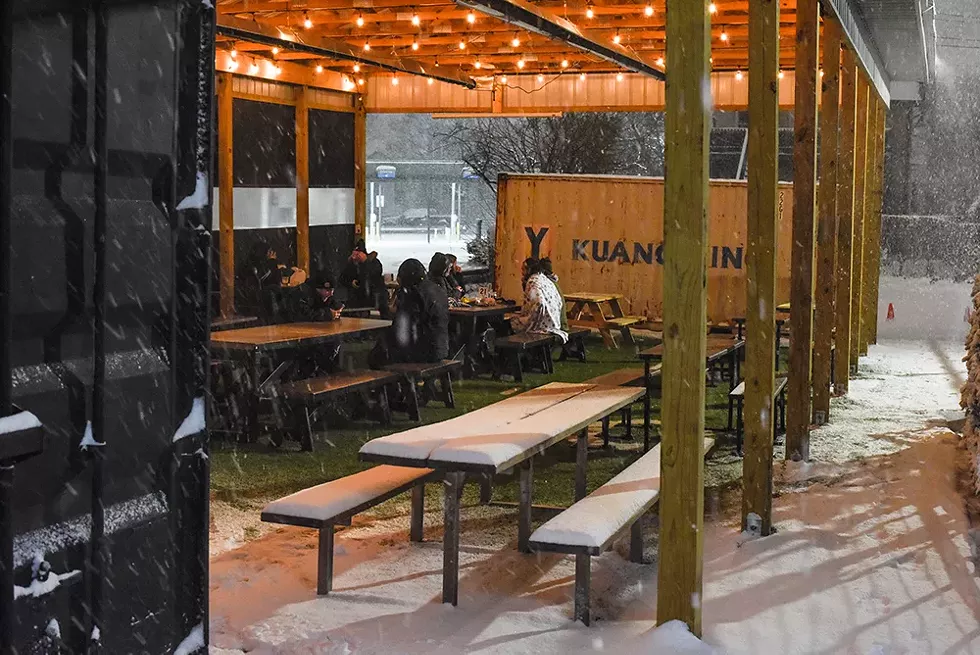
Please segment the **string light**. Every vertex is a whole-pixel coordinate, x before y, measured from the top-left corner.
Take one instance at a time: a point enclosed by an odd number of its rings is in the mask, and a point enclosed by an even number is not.
[[[253,62],[249,67],[249,72],[250,74],[254,74],[258,73],[259,69],[259,68],[258,64]]]
[[[230,52],[230,55],[233,59],[237,57],[237,50],[234,48],[232,48]]]
[[[369,42],[367,41],[365,41],[363,48],[366,51],[370,51],[371,47]]]
[[[474,24],[476,21],[476,16],[474,12],[470,11],[467,15],[466,21],[470,24]]]
[[[543,74],[538,74],[537,77],[537,81],[540,83],[544,82],[544,78],[545,79]]]
[[[273,73],[276,77],[277,76],[281,74],[281,67],[277,65],[273,67]]]
[[[274,46],[271,51],[273,55],[277,55],[279,52],[279,48]]]
[[[514,37],[511,41],[511,46],[515,48],[519,47],[521,43],[518,33],[517,35],[516,33]]]
[[[649,17],[653,16],[654,12],[654,8],[652,4],[647,4],[644,10],[645,16]]]
[[[737,70],[735,77],[736,81],[742,81],[743,77],[743,74],[741,70]]]
[[[819,72],[819,75],[822,79],[824,76],[824,71],[821,69]]]
[[[359,73],[361,69],[360,64],[356,63],[353,66],[353,72],[355,73]]]
[[[595,15],[593,6],[591,3],[587,5],[586,12],[586,17],[590,19],[594,18]]]
[[[522,58],[517,61],[517,67],[522,70],[525,66],[525,60]]]
[[[413,41],[411,45],[412,50],[415,51],[419,50],[420,45],[419,44],[417,40],[413,40]]]
[[[232,60],[229,64],[229,70],[233,70],[231,71],[237,70],[239,66],[239,62],[236,60]]]
[[[323,66],[321,65],[317,65],[315,68],[316,73],[318,73],[318,74],[323,72]]]
[[[399,79],[397,76],[393,76],[391,82],[391,83],[393,86],[397,86],[399,83]]]
[[[580,73],[579,79],[582,81],[585,81],[586,79],[586,73],[582,72],[584,73]]]
[[[656,61],[656,65],[660,67],[663,67],[665,62],[664,58],[661,56],[662,57],[658,57]]]
[[[620,44],[621,42],[621,36],[618,29],[613,38],[613,42],[616,44]]]
[[[427,84],[429,85],[433,85],[434,83],[434,79],[432,78],[427,78]]]
[[[474,62],[474,68],[479,70],[480,69],[482,68],[482,65],[480,61],[478,60]]]
[[[465,50],[466,48],[466,42],[463,40],[461,40],[458,45],[459,49],[461,50]]]
[[[417,26],[421,25],[420,24],[420,18],[417,13],[414,13],[411,20],[412,25]]]
[[[709,8],[708,9],[710,14],[716,14],[717,12],[717,8],[716,4],[713,2],[709,4]]]
[[[364,86],[363,85],[365,84],[365,80],[363,78],[359,78],[358,81],[358,85]]]
[[[359,27],[363,27],[365,23],[364,19],[363,14],[358,14],[356,21],[356,25]]]
[[[778,78],[781,80],[782,79],[784,79],[785,75],[784,71],[780,70],[778,74]]]
[[[505,85],[507,84],[508,79],[506,75],[500,77],[500,84]]]
[[[728,42],[729,38],[729,36],[727,33],[727,31],[723,30],[720,35],[720,40],[723,42]]]
[[[567,59],[563,59],[560,64],[562,68],[567,68],[569,65],[569,63]]]
[[[304,26],[306,29],[310,29],[313,27],[313,23],[311,19],[309,18],[308,14],[304,14]]]
[[[618,82],[622,82],[624,78],[623,74],[622,73],[618,73],[616,76],[616,81]]]

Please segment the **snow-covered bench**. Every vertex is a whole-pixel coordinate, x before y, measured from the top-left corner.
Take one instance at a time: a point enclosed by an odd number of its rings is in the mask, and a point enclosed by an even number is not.
[[[317,580],[317,595],[326,595],[332,590],[334,525],[349,525],[353,516],[382,502],[411,489],[412,493],[410,539],[415,542],[422,542],[424,502],[424,484],[435,476],[432,469],[381,465],[371,469],[300,491],[266,505],[261,514],[261,521],[319,529]]]
[[[626,530],[630,529],[630,559],[634,562],[642,563],[643,543],[640,518],[658,502],[661,472],[661,445],[658,444],[646,454],[599,488],[538,528],[531,536],[529,543],[531,550],[574,554],[576,559],[574,619],[582,621],[586,625],[590,624],[590,601],[591,557],[600,555],[612,545]],[[703,447],[705,456],[715,443],[713,438],[705,437]]]
[[[774,436],[785,431],[786,413],[786,399],[787,377],[780,377],[775,380],[774,394],[775,422],[774,420],[775,431]],[[745,382],[741,381],[729,394],[729,402],[730,408],[734,402],[736,411],[737,454],[742,455],[744,433],[743,409],[744,405]]]

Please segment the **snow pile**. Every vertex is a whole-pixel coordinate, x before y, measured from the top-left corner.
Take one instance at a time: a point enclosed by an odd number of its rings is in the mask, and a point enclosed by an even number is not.
[[[203,624],[197,624],[190,632],[187,636],[177,647],[173,652],[176,655],[190,655],[197,652],[205,647],[205,641],[204,637]]]
[[[717,651],[700,640],[691,633],[685,623],[674,619],[649,632],[640,639],[639,646],[634,652],[650,655],[715,655]]]
[[[25,597],[32,597],[37,598],[45,595],[53,591],[60,586],[62,583],[81,575],[81,571],[74,570],[63,574],[59,574],[52,572],[43,580],[38,579],[34,579],[28,587],[14,586],[14,599]]]
[[[964,359],[967,365],[967,380],[962,389],[960,403],[966,414],[965,434],[966,444],[970,454],[971,469],[976,493],[980,494],[980,275],[978,275],[973,288],[973,310],[971,316],[971,326],[966,341],[966,355]]]

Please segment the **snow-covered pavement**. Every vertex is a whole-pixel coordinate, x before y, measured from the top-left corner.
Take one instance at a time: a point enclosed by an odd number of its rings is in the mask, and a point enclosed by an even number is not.
[[[365,519],[338,535],[334,591],[329,597],[315,597],[316,536],[313,531],[285,527],[211,560],[211,636],[213,653],[649,653],[714,652],[740,654],[855,653],[877,655],[980,652],[980,600],[968,536],[969,525],[955,483],[956,437],[934,420],[956,411],[958,379],[964,375],[959,343],[889,342],[871,348],[847,399],[835,399],[831,423],[814,434],[811,464],[777,462],[776,536],[748,543],[738,534],[738,490],[706,519],[703,612],[705,645],[694,643],[691,651],[681,650],[685,635],[666,630],[652,633],[656,610],[656,518],[649,519],[645,528],[647,565],[628,562],[626,542],[592,562],[592,601],[596,620],[590,629],[571,622],[574,561],[559,555],[524,556],[516,552],[515,512],[483,507],[464,508],[459,607],[441,606],[441,512],[432,507],[426,517],[426,543],[407,543],[408,516],[376,521]]]

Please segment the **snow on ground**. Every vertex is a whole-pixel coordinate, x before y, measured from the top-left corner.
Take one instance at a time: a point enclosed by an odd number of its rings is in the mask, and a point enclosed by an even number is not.
[[[369,236],[366,240],[366,246],[369,251],[377,251],[385,273],[395,275],[401,263],[408,258],[413,258],[417,259],[427,266],[432,255],[436,252],[450,253],[456,255],[461,266],[466,264],[470,258],[466,248],[466,240],[451,238],[447,238],[444,234],[439,236],[433,235],[429,241],[424,233],[407,233],[382,234],[380,238]]]
[[[846,653],[882,655],[980,652],[980,597],[967,534],[969,527],[954,480],[957,438],[931,421],[956,408],[956,389],[962,376],[961,347],[957,343],[889,342],[872,348],[846,400],[835,400],[831,423],[814,434],[811,464],[777,462],[774,507],[777,535],[750,542],[739,534],[739,516],[729,508],[705,520],[703,643],[664,627],[655,632],[657,517],[645,521],[646,564],[629,563],[625,541],[592,562],[592,628],[571,622],[574,559],[555,554],[523,555],[516,552],[516,514],[512,509],[464,507],[458,608],[441,605],[441,511],[432,506],[426,516],[426,543],[407,542],[408,516],[380,521],[360,517],[337,537],[334,592],[320,599],[315,596],[316,534],[311,530],[280,528],[211,560],[211,636],[213,653],[598,653]],[[737,509],[737,497],[718,506]]]
[[[878,333],[879,341],[906,339],[934,339],[942,341],[952,341],[961,345],[969,327],[967,313],[971,307],[971,294],[972,280],[957,282],[941,280],[934,281],[923,278],[904,278],[882,275],[879,286]],[[889,303],[894,307],[894,320],[886,320]]]

